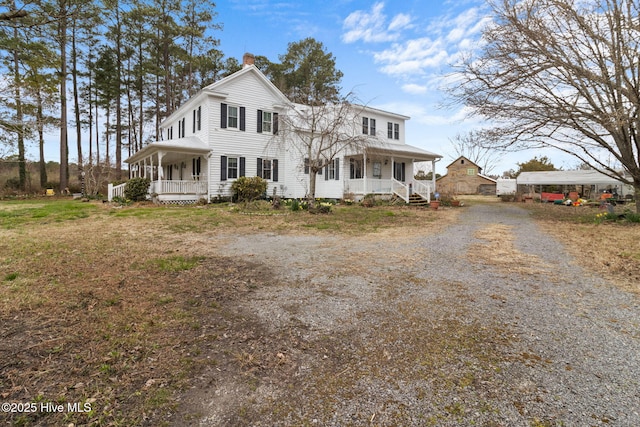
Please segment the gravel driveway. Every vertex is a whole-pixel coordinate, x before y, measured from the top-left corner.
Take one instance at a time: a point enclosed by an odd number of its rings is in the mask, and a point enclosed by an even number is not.
[[[559,240],[539,229],[524,210],[509,204],[484,204],[463,208],[457,222],[442,231],[405,235],[399,230],[359,237],[263,233],[230,238],[223,252],[269,266],[275,276],[274,284],[258,289],[233,309],[244,319],[252,319],[243,331],[231,331],[219,343],[228,349],[228,360],[241,360],[238,343],[243,343],[244,363],[223,364],[205,374],[207,385],[196,388],[187,399],[195,403],[200,425],[422,426],[426,425],[537,426],[640,425],[640,305],[636,296],[625,293],[576,265]],[[553,234],[561,238],[563,229]]]

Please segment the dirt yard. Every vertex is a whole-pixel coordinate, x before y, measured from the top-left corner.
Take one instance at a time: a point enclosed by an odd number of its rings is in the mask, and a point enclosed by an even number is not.
[[[113,209],[100,207],[76,218],[1,229],[2,304],[0,394],[2,402],[47,404],[30,413],[4,412],[0,419],[15,425],[37,425],[366,426],[482,425],[486,426],[631,425],[639,424],[640,391],[640,304],[625,282],[583,263],[517,205],[473,203],[461,209],[432,212],[392,208],[346,211],[339,216],[247,215],[221,210]],[[51,413],[48,405],[89,404],[90,412]],[[630,262],[631,275],[640,271],[640,263]],[[640,249],[628,248],[631,259]]]

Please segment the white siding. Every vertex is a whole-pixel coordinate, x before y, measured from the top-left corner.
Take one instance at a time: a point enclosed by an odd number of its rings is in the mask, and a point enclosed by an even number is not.
[[[221,182],[221,156],[245,158],[245,176],[257,176],[257,159],[278,159],[278,181],[268,180],[268,194],[271,195],[275,186],[281,195],[280,186],[284,184],[286,175],[283,147],[279,137],[270,132],[257,133],[258,124],[257,115],[258,110],[275,113],[279,113],[274,107],[276,100],[272,92],[258,79],[251,73],[247,73],[229,82],[224,88],[224,92],[228,94],[225,98],[209,97],[207,104],[207,131],[209,144],[212,149],[212,155],[209,167],[209,182],[210,192],[213,197],[219,194],[225,196],[231,195],[232,178]],[[221,128],[221,108],[223,103],[232,106],[238,107],[238,128]],[[245,108],[245,131],[240,131],[240,106]]]

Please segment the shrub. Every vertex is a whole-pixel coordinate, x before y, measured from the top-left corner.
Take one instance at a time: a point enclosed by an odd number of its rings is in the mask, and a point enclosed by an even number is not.
[[[234,181],[231,187],[234,195],[234,199],[238,201],[252,201],[261,198],[265,194],[267,187],[267,182],[263,179],[259,177],[241,177]]]
[[[148,193],[150,185],[150,178],[133,178],[126,182],[124,193],[126,199],[133,201],[142,201],[146,200]]]
[[[317,203],[315,208],[311,209],[309,209],[309,212],[313,214],[327,214],[331,213],[333,204],[325,202],[321,203]]]

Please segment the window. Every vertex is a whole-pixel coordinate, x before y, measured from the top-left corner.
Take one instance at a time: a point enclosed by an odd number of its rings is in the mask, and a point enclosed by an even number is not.
[[[245,176],[245,157],[238,157],[234,156],[230,157],[226,156],[221,156],[220,180],[225,181],[228,179],[236,179],[239,177]]]
[[[278,134],[278,114],[261,110],[257,110],[257,133],[269,133]]]
[[[335,159],[331,161],[330,161],[326,167],[325,180],[339,180],[339,159]]]
[[[350,179],[360,179],[363,177],[362,170],[363,170],[362,165],[362,160],[358,159],[355,159],[351,158],[350,161]]]
[[[233,106],[229,106],[228,109],[228,118],[227,127],[230,128],[238,128],[238,108]]]
[[[393,165],[394,174],[394,178],[398,181],[404,182],[406,177],[405,175],[405,171],[406,167],[405,163],[398,163],[394,162]]]
[[[199,106],[197,110],[193,110],[193,125],[192,127],[194,135],[196,132],[201,130],[201,106]]]
[[[389,122],[388,121],[387,131],[387,135],[388,139],[392,139],[393,137],[393,123]]]
[[[380,179],[382,175],[381,171],[381,169],[382,171],[381,162],[374,162],[373,165],[373,177],[376,178]]]
[[[238,178],[238,158],[234,157],[229,157],[227,160],[227,175],[228,179],[234,179]]]
[[[369,134],[372,136],[376,136],[376,120],[374,119],[370,119],[369,122]]]
[[[272,130],[272,113],[270,112],[263,112],[262,119],[262,131],[265,132],[270,133]]]
[[[201,172],[201,158],[199,157],[197,158],[193,158],[192,161],[192,176],[194,180],[199,180]]]
[[[266,159],[261,161],[262,165],[262,170],[261,177],[266,180],[270,180],[271,178],[271,160],[266,160]]]
[[[363,117],[362,120],[362,133],[364,134],[368,134],[369,132],[369,120],[367,117]]]
[[[467,171],[467,175],[472,176],[476,174],[475,172],[475,168],[468,168]]]
[[[245,107],[231,106],[221,102],[220,117],[220,128],[235,128],[241,131],[245,131]]]
[[[395,140],[399,140],[400,138],[400,131],[399,124],[394,124],[394,138]]]

